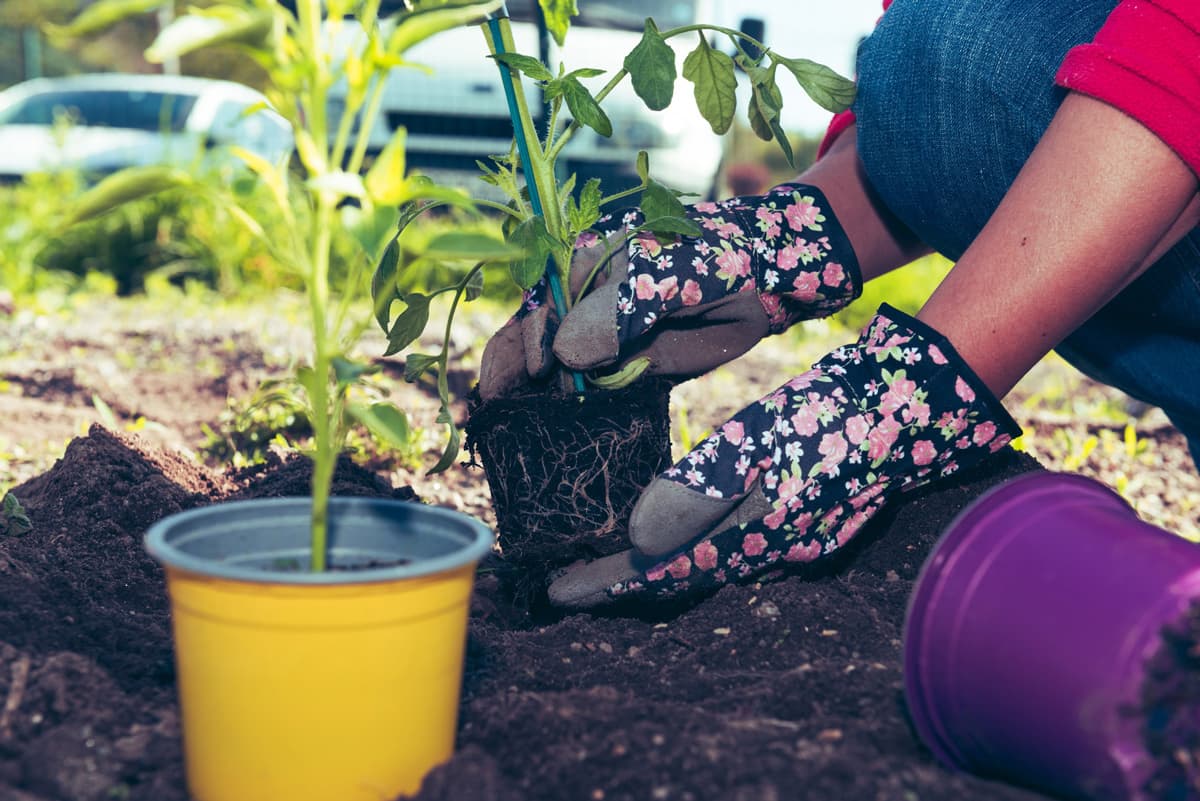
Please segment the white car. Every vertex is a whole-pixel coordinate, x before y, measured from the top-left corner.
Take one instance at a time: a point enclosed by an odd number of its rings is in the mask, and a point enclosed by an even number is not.
[[[18,182],[31,173],[77,168],[92,180],[126,167],[166,163],[189,166],[220,155],[223,146],[235,144],[273,161],[287,158],[294,146],[290,124],[272,109],[258,91],[234,82],[183,76],[103,73],[57,78],[40,78],[18,84],[0,93],[0,182]]]

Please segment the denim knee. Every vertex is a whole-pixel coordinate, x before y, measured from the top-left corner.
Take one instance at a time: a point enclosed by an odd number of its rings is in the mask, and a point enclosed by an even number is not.
[[[1091,39],[1116,4],[1116,0],[965,0],[953,4],[937,0],[895,0],[871,36],[860,47],[857,66],[859,91],[854,107],[858,123],[858,147],[868,176],[884,203],[927,244],[955,260],[987,221],[1051,119],[1065,92],[1055,86],[1053,76],[1069,48]]]

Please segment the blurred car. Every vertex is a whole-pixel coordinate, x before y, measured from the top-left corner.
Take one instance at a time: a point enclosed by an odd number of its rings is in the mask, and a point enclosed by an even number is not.
[[[92,181],[126,167],[167,163],[188,166],[230,158],[225,145],[237,145],[270,160],[285,159],[294,147],[289,122],[272,110],[259,92],[235,82],[184,76],[104,73],[25,81],[0,93],[0,182],[19,182],[29,173],[77,169]]]

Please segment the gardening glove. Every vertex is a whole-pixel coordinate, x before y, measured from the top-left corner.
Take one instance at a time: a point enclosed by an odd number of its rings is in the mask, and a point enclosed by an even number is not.
[[[635,595],[654,598],[684,595],[755,575],[778,563],[810,562],[841,547],[893,496],[982,461],[1021,433],[1017,424],[942,335],[916,320],[884,304],[854,344],[834,350],[805,373],[738,413],[674,466],[652,481],[634,506],[629,533],[635,549],[570,568],[549,587],[550,601],[561,607],[588,608]]]
[[[543,282],[527,293],[519,313],[488,342],[482,360],[478,390],[485,399],[503,395],[532,378],[544,377],[555,366],[554,356],[574,370],[591,370],[646,356],[650,361],[645,373],[683,380],[700,375],[744,353],[767,334],[780,332],[799,320],[828,316],[859,296],[863,280],[850,242],[819,190],[804,184],[785,184],[763,195],[688,206],[687,215],[703,229],[703,235],[662,243],[648,232],[628,234],[646,221],[641,210],[631,209],[602,219],[599,230],[579,237],[570,272],[569,291],[576,298],[595,273],[586,293],[559,324]]]

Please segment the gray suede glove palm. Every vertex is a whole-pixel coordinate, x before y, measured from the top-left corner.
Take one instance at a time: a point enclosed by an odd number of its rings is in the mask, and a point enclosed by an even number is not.
[[[647,232],[636,232],[645,219],[636,208],[604,218],[599,232],[580,236],[569,277],[569,291],[574,298],[593,275],[588,291],[559,323],[542,282],[527,293],[520,311],[487,343],[481,365],[479,391],[484,399],[507,395],[533,378],[545,378],[559,361],[574,370],[596,370],[644,357],[649,360],[645,373],[679,381],[698,376],[745,353],[766,335],[781,332],[799,320],[825,316],[842,308],[860,295],[862,280],[851,244],[819,190],[804,184],[785,184],[762,195],[690,206],[687,215],[703,229],[703,235],[663,243]]]

